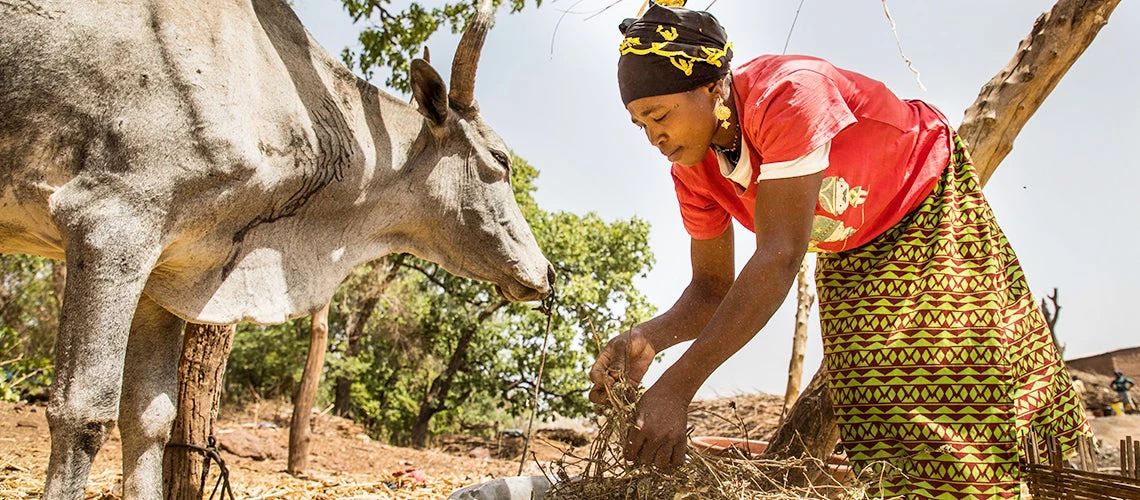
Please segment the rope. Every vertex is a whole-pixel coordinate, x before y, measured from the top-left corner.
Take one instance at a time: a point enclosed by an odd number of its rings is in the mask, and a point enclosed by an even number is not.
[[[905,55],[898,33],[896,24],[890,12],[887,4],[887,0],[882,0],[882,5],[886,16],[890,24],[898,49],[900,55],[903,59],[912,73],[915,75],[918,86],[924,91],[927,90],[924,84],[922,83],[920,73],[917,68],[914,67],[912,60]]]
[[[786,39],[782,54],[786,54],[789,43],[801,10],[805,0],[801,0],[799,5],[797,8],[793,21]]]
[[[224,461],[216,447],[216,440],[214,436],[208,436],[208,445],[205,447],[182,443],[167,443],[166,448],[179,448],[188,449],[199,454],[203,455],[203,470],[200,482],[200,491],[204,493],[207,478],[209,474],[211,460],[215,462],[219,465],[220,473],[218,479],[211,492],[210,500],[213,500],[221,487],[221,495],[219,498],[224,498],[228,495],[229,500],[235,499],[229,480],[229,473]]]
[[[554,316],[555,299],[555,295],[552,282],[552,290],[550,295],[543,300],[541,306],[537,309],[547,316],[546,329],[540,357],[540,363],[537,374],[537,380],[535,384],[532,409],[528,424],[524,442],[524,446],[520,460],[517,476],[521,476],[525,464],[530,442],[532,438],[533,423],[536,416],[538,406],[543,373],[545,364],[549,338],[552,327],[552,320]]]

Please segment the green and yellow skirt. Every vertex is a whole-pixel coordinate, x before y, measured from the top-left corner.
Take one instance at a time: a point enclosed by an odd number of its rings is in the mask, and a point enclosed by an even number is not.
[[[1032,296],[1016,255],[992,215],[965,147],[957,138],[953,159],[933,191],[917,209],[872,242],[851,251],[818,256],[817,277],[825,358],[842,444],[854,466],[883,472],[882,490],[869,492],[887,497],[955,499],[1017,498],[1019,494],[1019,438],[1029,432],[1058,437],[1066,451],[1075,445],[1075,439],[1090,430],[1041,312]]]

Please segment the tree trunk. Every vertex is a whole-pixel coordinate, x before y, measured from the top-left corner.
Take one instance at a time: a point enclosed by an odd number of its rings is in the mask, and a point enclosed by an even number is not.
[[[958,133],[970,145],[972,157],[984,185],[1011,149],[1013,140],[1067,71],[1089,45],[1121,0],[1059,0],[1050,11],[1041,15],[1009,64],[983,87],[976,101],[966,112]],[[836,421],[827,392],[827,375],[822,366],[776,433],[765,456],[785,458],[804,451],[821,458],[830,455],[838,441]],[[799,447],[784,444],[794,436],[812,440]]]
[[[1045,298],[1041,299],[1041,310],[1044,316],[1047,326],[1060,358],[1064,359],[1066,345],[1061,342],[1055,330],[1055,326],[1059,317],[1059,312],[1061,308],[1058,299],[1059,290],[1055,287],[1052,295],[1047,296],[1054,306],[1051,311]]]
[[[411,445],[416,448],[425,448],[430,421],[433,416],[446,408],[446,399],[450,391],[455,376],[466,364],[466,356],[472,340],[478,328],[478,323],[465,330],[454,350],[444,371],[433,380],[422,402],[415,422],[411,432]]]
[[[478,315],[475,321],[460,337],[444,371],[433,380],[421,404],[419,412],[411,432],[411,445],[416,448],[425,448],[431,417],[447,408],[446,401],[456,374],[467,365],[467,352],[480,324],[491,316],[494,312],[507,305],[508,301],[501,301],[490,306]]]
[[[348,418],[350,413],[351,405],[351,389],[352,379],[344,376],[336,378],[334,385],[334,395],[333,412],[335,415]],[[347,349],[346,351],[346,357],[353,355]]]
[[[969,146],[979,175],[984,185],[1011,149],[1014,139],[1073,64],[1091,43],[1121,0],[1059,0],[1050,11],[1042,14],[1036,21],[1031,32],[1020,44],[1012,60],[996,76],[983,86],[975,103],[967,111],[958,132]]]
[[[810,310],[815,298],[811,291],[808,272],[809,268],[806,256],[797,277],[797,312],[794,333],[794,337],[784,404],[782,412],[782,417],[786,415],[799,396],[802,380],[804,354],[806,349],[808,324],[810,316]]]
[[[171,433],[170,442],[206,447],[217,415],[223,378],[236,328],[232,325],[218,326],[187,323],[184,332],[183,347],[179,364],[177,414]],[[163,468],[167,499],[202,499],[202,489],[203,455],[185,448],[171,447],[165,451]]]
[[[287,472],[293,475],[303,474],[308,468],[310,437],[310,419],[318,388],[327,346],[329,304],[311,316],[310,344],[305,367],[298,390],[295,396],[290,428]]]
[[[839,432],[828,390],[828,376],[825,364],[821,364],[820,368],[791,409],[781,426],[775,431],[763,456],[781,458],[809,456],[824,459],[832,454],[839,440]],[[789,482],[799,485],[803,485],[812,480],[819,471],[809,471],[807,475],[787,478]]]

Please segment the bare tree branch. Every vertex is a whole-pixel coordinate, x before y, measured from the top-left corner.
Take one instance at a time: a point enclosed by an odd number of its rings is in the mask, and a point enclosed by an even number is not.
[[[1004,69],[983,86],[976,101],[966,112],[958,133],[970,147],[974,162],[983,184],[987,181],[1007,154],[1012,150],[1014,139],[1073,64],[1090,44],[1107,21],[1120,0],[1059,0],[1050,11],[1041,15],[1036,21],[1030,34],[1020,43],[1017,52]]]

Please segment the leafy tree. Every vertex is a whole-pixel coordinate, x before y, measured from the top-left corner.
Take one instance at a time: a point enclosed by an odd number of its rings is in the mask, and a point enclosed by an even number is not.
[[[226,404],[240,405],[253,400],[286,398],[294,392],[301,377],[309,342],[308,318],[301,318],[283,324],[266,326],[243,323],[238,325],[234,338],[224,380],[225,389],[223,398]]]
[[[64,265],[48,259],[24,255],[0,255],[0,399],[8,400],[45,398],[52,371],[51,356],[57,331],[64,272]]]
[[[387,86],[406,92],[410,90],[409,73],[410,61],[420,53],[425,42],[444,25],[450,26],[452,33],[461,33],[475,12],[477,1],[460,1],[447,3],[441,7],[428,9],[419,2],[410,2],[403,11],[392,11],[391,0],[342,0],[343,5],[355,22],[367,24],[359,33],[360,51],[355,51],[346,47],[341,54],[343,62],[351,69],[355,69],[371,80],[375,68],[388,68],[393,71],[386,81]],[[542,0],[508,0],[512,13],[520,11],[530,2],[536,7],[542,5]],[[497,9],[504,0],[494,0],[494,4]]]

